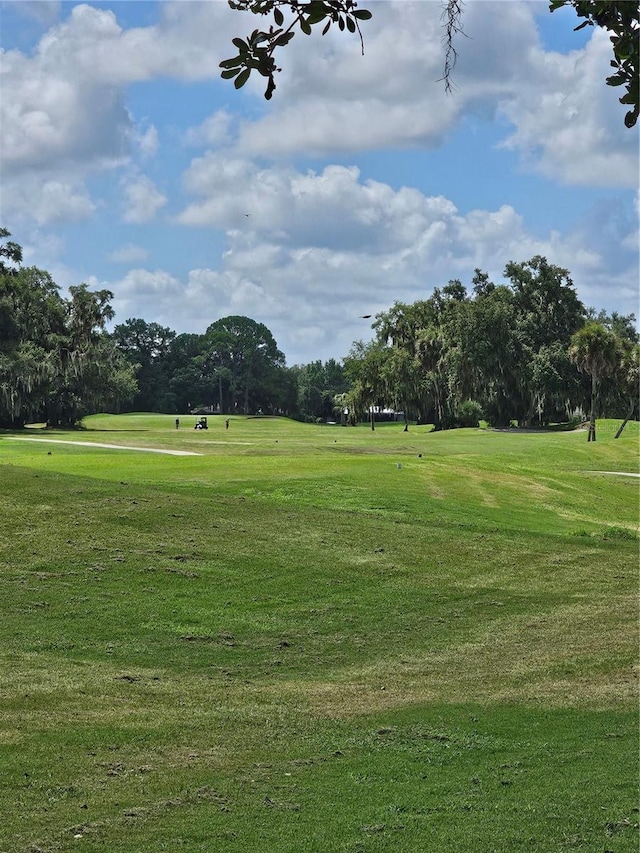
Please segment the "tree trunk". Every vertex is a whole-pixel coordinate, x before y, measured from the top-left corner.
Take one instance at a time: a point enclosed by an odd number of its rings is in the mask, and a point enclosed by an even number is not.
[[[631,418],[633,414],[635,407],[635,401],[636,400],[632,399],[630,405],[627,415],[618,429],[614,437],[615,439],[619,438],[623,431],[626,425]]]
[[[588,436],[588,442],[592,441],[596,442],[596,432],[595,415],[596,407],[597,385],[597,375],[595,371],[592,371],[592,382],[591,405],[590,418]]]
[[[437,381],[434,379],[434,396],[436,420],[435,429],[438,430],[444,429],[444,414],[440,391]]]
[[[531,397],[526,417],[523,420],[519,419],[519,426],[527,428],[532,428],[534,423],[534,417],[537,405],[539,402],[539,398],[537,394],[532,394]]]

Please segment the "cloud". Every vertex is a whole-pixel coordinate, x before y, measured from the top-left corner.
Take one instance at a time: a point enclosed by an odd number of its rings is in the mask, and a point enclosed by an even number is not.
[[[25,170],[50,170],[53,165],[90,165],[98,169],[121,161],[127,150],[126,138],[131,129],[131,120],[125,106],[123,93],[111,87],[87,80],[81,74],[77,80],[68,79],[57,70],[50,72],[48,62],[33,62],[15,50],[2,55],[2,98],[0,102],[0,117],[3,129],[0,152],[4,168],[17,172]]]
[[[125,29],[119,25],[116,13],[83,4],[73,5],[68,19],[51,29],[41,40],[38,52],[42,61],[61,70],[83,70],[88,78],[112,86],[143,81],[159,76],[190,80],[217,76],[219,71],[215,53],[212,48],[228,30],[224,24],[230,12],[218,4],[168,2],[161,5],[161,17],[158,23],[150,26]]]
[[[88,218],[95,211],[95,205],[85,193],[83,189],[78,190],[68,183],[55,181],[46,181],[42,187],[39,200],[32,212],[36,221],[40,224],[69,221]]]
[[[4,180],[2,190],[2,215],[4,220],[23,227],[29,222],[35,222],[38,226],[48,225],[52,226],[91,218],[97,206],[90,198],[81,180],[62,175],[58,178],[43,178],[34,174],[20,176],[20,179],[13,175]]]
[[[449,198],[364,179],[356,167],[329,166],[321,172],[300,173],[288,167],[260,168],[250,161],[212,153],[196,160],[186,179],[189,187],[205,197],[186,208],[180,217],[182,223],[226,227],[228,245],[219,270],[192,270],[185,281],[174,321],[201,332],[215,317],[202,317],[202,306],[215,305],[217,317],[229,313],[247,314],[267,324],[290,361],[303,361],[313,340],[316,358],[342,357],[353,341],[369,331],[357,317],[388,309],[395,300],[414,302],[455,276],[468,284],[476,266],[488,272],[495,281],[500,281],[507,261],[523,261],[540,254],[571,271],[581,297],[588,305],[611,305],[614,292],[617,311],[633,312],[637,254],[621,251],[617,234],[633,230],[632,213],[621,226],[619,206],[612,204],[606,219],[601,208],[566,235],[552,231],[540,237],[531,233],[519,211],[506,203],[492,210],[474,209],[463,215]],[[251,204],[251,217],[245,217],[242,211]],[[170,324],[169,313],[157,321]]]
[[[35,21],[43,26],[49,26],[58,19],[62,5],[60,0],[30,0],[27,2],[13,3],[20,14]]]
[[[303,151],[314,154],[396,147],[436,146],[454,123],[465,102],[447,97],[444,86],[437,82],[442,73],[440,9],[435,3],[375,3],[374,18],[364,26],[365,54],[361,56],[357,37],[333,31],[323,39],[297,35],[282,56],[284,71],[277,77],[278,88],[272,108],[266,116],[244,122],[239,131],[239,152],[250,155],[275,156]]]
[[[78,184],[97,172],[127,165],[137,153],[145,159],[155,155],[159,143],[155,126],[137,125],[127,106],[127,88],[131,83],[149,81],[162,76],[186,80],[219,77],[218,55],[230,40],[231,16],[227,4],[161,3],[161,19],[156,26],[122,29],[114,12],[82,4],[74,5],[67,17],[47,30],[31,54],[15,50],[0,51],[1,96],[0,101],[0,159],[4,173],[13,177],[39,175],[38,179]],[[24,3],[19,6],[43,12],[45,4]]]
[[[134,141],[138,148],[143,159],[151,158],[155,156],[158,150],[159,142],[157,128],[153,125],[151,125],[144,130],[140,128],[135,131],[133,137]]]
[[[523,3],[473,3],[466,5],[462,20],[467,38],[459,36],[455,44],[460,57],[452,76],[454,94],[447,96],[441,79],[444,59],[440,8],[436,3],[375,3],[373,20],[365,26],[365,56],[360,56],[351,39],[343,35],[326,42],[295,37],[283,58],[284,67],[272,107],[265,115],[247,119],[239,125],[236,151],[244,156],[276,158],[300,154],[327,156],[338,153],[386,149],[435,148],[441,146],[462,116],[502,117],[510,123],[503,144],[521,155],[523,167],[567,184],[601,187],[631,186],[637,184],[637,135],[623,127],[624,108],[617,102],[620,92],[605,85],[612,51],[607,33],[596,27],[585,47],[565,55],[543,49],[534,17],[535,5]]]
[[[167,197],[159,191],[151,179],[143,175],[138,175],[131,180],[124,182],[123,191],[125,199],[125,208],[123,214],[123,222],[135,224],[141,224],[153,220],[158,212],[167,202]]]
[[[610,74],[611,44],[604,30],[596,28],[585,49],[566,55],[536,51],[536,61],[531,63],[534,73],[511,97],[501,102],[501,110],[516,128],[504,143],[505,147],[521,152],[529,163],[545,176],[568,184],[597,187],[636,187],[638,179],[637,158],[637,133],[625,128],[622,121],[625,110],[618,102],[621,90],[605,86],[604,80]]]
[[[115,306],[118,317],[141,316],[181,332],[203,332],[210,323],[226,315],[245,315],[268,325],[290,364],[345,356],[354,340],[371,337],[370,323],[358,317],[388,310],[395,301],[413,302],[429,296],[434,286],[443,286],[451,277],[458,277],[468,286],[476,266],[488,271],[493,281],[502,282],[502,272],[508,260],[522,261],[541,253],[553,263],[570,268],[580,297],[589,305],[611,304],[611,290],[616,290],[616,304],[610,307],[627,314],[634,310],[637,297],[633,264],[611,275],[608,258],[585,246],[577,237],[550,234],[542,240],[528,233],[514,211],[506,209],[498,211],[475,211],[470,217],[455,216],[443,225],[439,240],[437,227],[429,241],[410,243],[381,257],[365,252],[350,252],[318,247],[283,250],[281,246],[258,239],[238,247],[232,238],[221,269],[193,268],[185,276],[175,277],[163,270],[130,272],[122,282],[109,285],[116,294]]]
[[[617,93],[604,86],[610,47],[606,34],[597,28],[585,49],[565,56],[541,49],[531,3],[469,3],[464,12],[465,38],[458,38],[459,63],[453,75],[457,93],[447,97],[441,80],[443,61],[441,9],[437,3],[375,3],[373,20],[364,23],[365,55],[360,55],[358,38],[332,29],[326,37],[297,35],[282,53],[283,73],[278,75],[278,91],[268,110],[252,110],[237,127],[236,152],[243,156],[278,157],[381,149],[432,148],[440,146],[462,116],[474,111],[495,116],[500,111],[514,127],[505,144],[521,153],[528,166],[571,184],[621,186],[633,181],[634,136],[624,130]],[[250,15],[236,15],[223,3],[165,2],[159,6],[160,18],[154,26],[122,28],[115,12],[81,4],[73,6],[67,18],[49,29],[31,57],[14,50],[2,54],[3,96],[0,106],[3,131],[2,163],[9,169],[110,168],[133,156],[132,145],[144,156],[154,155],[158,144],[155,128],[138,128],[126,105],[126,87],[132,83],[153,82],[163,77],[187,81],[219,78],[218,61],[233,53],[230,38],[257,23]],[[227,112],[221,109],[187,135],[188,144],[228,145],[232,124]],[[262,106],[262,77],[239,94],[228,82],[216,84],[239,101],[252,91]]]
[[[101,283],[114,293],[114,299],[112,303],[120,323],[126,318],[141,317],[150,322],[157,317],[167,317],[167,324],[175,329],[175,318],[171,322],[171,308],[179,303],[184,291],[184,287],[180,279],[163,270],[149,270],[138,268],[128,271],[124,277],[114,282]]]
[[[46,257],[47,263],[44,268],[49,269],[53,266],[59,265],[59,259],[64,250],[64,244],[61,238],[45,231],[38,227],[30,227],[21,233],[20,241],[23,248],[23,264],[27,266],[42,264],[42,259]]]
[[[196,127],[189,128],[184,135],[185,145],[196,147],[212,147],[217,148],[229,144],[232,140],[231,130],[234,120],[232,115],[225,110],[218,110],[206,119],[203,123]]]
[[[417,190],[405,187],[396,192],[386,184],[371,180],[361,182],[359,168],[329,165],[320,174],[312,171],[303,174],[286,167],[261,168],[252,161],[234,157],[224,152],[214,152],[194,160],[185,177],[186,189],[205,197],[188,205],[177,218],[181,224],[195,226],[215,226],[233,231],[270,233],[285,245],[324,246],[354,250],[364,247],[376,255],[406,239],[408,235],[422,233],[442,210],[449,213],[456,209],[451,202],[440,197],[427,199]]]
[[[319,173],[300,173],[284,166],[261,169],[251,162],[206,156],[193,176],[192,188],[215,194],[215,206],[198,206],[202,225],[211,224],[207,216],[224,217],[224,210],[237,210],[240,220],[226,230],[227,245],[217,269],[199,266],[178,277],[161,270],[135,270],[113,285],[118,315],[125,311],[168,326],[178,331],[203,332],[212,321],[229,314],[247,315],[269,326],[290,364],[346,355],[354,339],[371,337],[370,325],[357,318],[389,309],[394,301],[415,302],[456,277],[468,286],[476,266],[484,270],[498,283],[508,260],[523,261],[539,254],[569,270],[584,304],[632,314],[637,306],[637,246],[624,248],[619,243],[637,227],[634,211],[613,200],[599,203],[567,233],[552,231],[538,236],[530,232],[522,215],[511,205],[461,212],[450,199],[364,179],[358,169],[332,166]],[[240,212],[252,195],[255,201],[250,218]]]
[[[129,243],[121,246],[109,253],[107,257],[110,262],[115,263],[134,263],[143,261],[147,259],[149,255],[149,250],[134,244]]]

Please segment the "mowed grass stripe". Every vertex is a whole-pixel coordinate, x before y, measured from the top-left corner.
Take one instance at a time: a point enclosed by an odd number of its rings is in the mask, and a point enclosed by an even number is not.
[[[0,851],[147,850],[400,851],[636,849],[637,613],[637,484],[621,478],[592,482],[585,469],[637,470],[637,429],[616,442],[605,428],[594,447],[572,435],[515,435],[465,431],[402,435],[399,424],[371,431],[312,427],[280,421],[236,419],[229,430],[261,445],[206,446],[203,459],[148,456],[74,448],[39,449],[0,443],[3,508],[0,523],[2,677]],[[89,420],[139,430],[149,446],[192,447],[192,438],[160,415]]]

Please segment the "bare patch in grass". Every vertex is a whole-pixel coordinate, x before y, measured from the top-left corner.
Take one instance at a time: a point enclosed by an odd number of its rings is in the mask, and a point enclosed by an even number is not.
[[[0,732],[0,745],[13,745],[21,743],[24,738],[24,733],[17,729],[2,729]]]
[[[430,484],[428,488],[428,493],[431,498],[435,500],[445,500],[445,495],[442,489],[439,488],[433,484]]]

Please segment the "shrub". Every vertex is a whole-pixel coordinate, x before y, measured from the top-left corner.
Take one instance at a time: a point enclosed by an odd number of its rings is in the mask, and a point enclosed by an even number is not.
[[[455,421],[457,426],[462,427],[477,427],[484,414],[481,406],[477,401],[471,400],[467,400],[458,405],[455,415]]]

